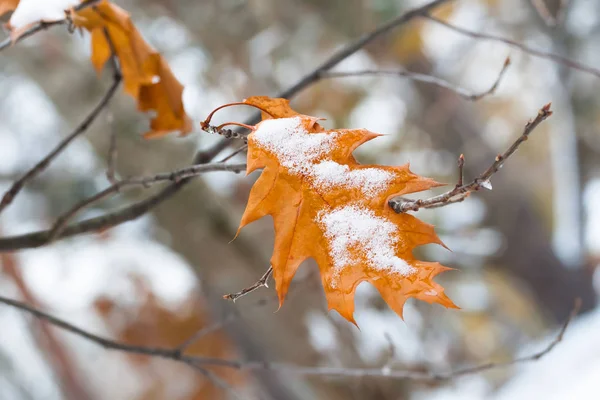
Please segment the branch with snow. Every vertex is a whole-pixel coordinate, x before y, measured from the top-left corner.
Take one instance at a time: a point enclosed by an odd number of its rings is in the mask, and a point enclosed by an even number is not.
[[[451,190],[443,194],[426,199],[413,200],[404,198],[396,198],[389,201],[390,206],[396,213],[403,213],[409,211],[417,211],[423,208],[436,208],[463,201],[473,192],[483,188],[491,190],[492,186],[489,179],[500,169],[508,158],[514,154],[521,144],[527,140],[532,132],[545,120],[552,115],[552,111],[550,110],[551,102],[539,109],[537,116],[526,124],[522,134],[516,140],[503,154],[499,154],[491,165],[481,174],[468,183],[463,184],[463,177],[464,155],[459,156],[459,179],[457,185]]]
[[[70,31],[72,28],[71,17],[70,13],[64,10],[72,9],[77,12],[100,3],[101,0],[86,0],[79,2],[75,0],[58,0],[41,2],[37,0],[21,0],[19,6],[12,15],[9,24],[12,28],[16,28],[17,33],[16,37],[12,35],[0,42],[0,51],[5,49],[39,32],[58,25],[67,25]]]

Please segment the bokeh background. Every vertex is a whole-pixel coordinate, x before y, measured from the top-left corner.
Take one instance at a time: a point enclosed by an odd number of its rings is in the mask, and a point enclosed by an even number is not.
[[[280,399],[554,399],[591,398],[600,380],[600,311],[596,308],[600,275],[594,271],[600,259],[600,131],[600,78],[495,43],[466,37],[421,18],[376,41],[340,64],[335,70],[402,69],[434,75],[477,93],[491,87],[508,55],[513,61],[495,94],[471,103],[449,90],[396,77],[377,76],[325,79],[300,92],[291,103],[300,113],[326,117],[325,127],[364,128],[387,135],[362,146],[357,156],[361,161],[395,165],[410,162],[413,171],[453,185],[457,179],[456,157],[464,152],[466,178],[475,177],[520,134],[525,123],[551,100],[554,113],[492,180],[493,189],[476,193],[462,203],[416,214],[434,225],[452,252],[431,245],[420,249],[420,256],[456,268],[437,279],[461,310],[449,310],[409,300],[402,322],[367,283],[358,288],[356,317],[360,330],[327,310],[317,268],[309,262],[300,269],[284,307],[278,311],[274,289],[262,288],[232,304],[220,298],[254,283],[266,270],[273,244],[272,222],[268,217],[249,226],[230,244],[256,174],[209,173],[145,216],[105,232],[64,240],[47,247],[1,254],[0,294],[26,301],[89,331],[133,344],[175,346],[200,329],[222,320],[222,329],[201,339],[189,349],[192,354],[290,363],[299,366],[382,367],[420,371],[448,371],[493,360],[502,362],[543,349],[569,314],[575,297],[583,298],[583,311],[572,323],[563,341],[542,360],[432,384],[385,378],[334,378],[270,371],[249,374],[217,370],[243,398]],[[0,218],[0,230],[5,236],[45,229],[74,204],[108,186],[105,174],[111,133],[118,135],[117,173],[123,177],[169,171],[188,165],[195,152],[220,140],[198,130],[198,123],[215,107],[253,95],[273,95],[287,88],[345,44],[424,0],[201,0],[125,0],[115,2],[130,12],[138,29],[164,56],[185,87],[184,101],[198,131],[184,138],[142,139],[148,122],[128,96],[120,92],[83,138],[78,139],[46,172],[32,182]],[[0,310],[0,399],[233,399],[192,368],[172,362],[111,352],[3,306]],[[110,84],[109,73],[99,79],[89,61],[89,37],[58,28],[38,34],[1,53],[0,61],[0,190],[5,191],[13,180],[39,160],[87,114]],[[592,0],[461,0],[441,8],[436,14],[463,28],[497,35],[594,66],[600,66],[600,3]],[[100,215],[152,194],[157,188],[128,190],[83,212],[78,218]],[[242,107],[222,110],[218,121],[244,121],[251,112]],[[547,26],[542,10],[558,17],[556,26]]]

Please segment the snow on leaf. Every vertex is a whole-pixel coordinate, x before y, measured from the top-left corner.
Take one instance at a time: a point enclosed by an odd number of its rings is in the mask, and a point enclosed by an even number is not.
[[[10,26],[15,29],[19,29],[42,20],[46,22],[60,20],[65,17],[65,10],[76,5],[80,1],[76,0],[47,0],[43,1],[35,0],[9,0],[7,3],[15,4],[11,9],[16,9],[10,20]]]
[[[353,151],[363,143],[380,135],[362,129],[325,131],[317,122],[318,118],[298,114],[289,107],[287,100],[264,97],[251,97],[244,102],[263,108],[263,120],[248,137],[248,173],[260,168],[264,169],[251,191],[246,209],[241,220],[240,228],[266,215],[272,215],[275,228],[275,245],[271,262],[281,307],[298,266],[308,258],[314,258],[318,263],[329,307],[354,323],[354,292],[359,283],[366,280],[375,286],[392,309],[401,316],[403,305],[408,298],[413,297],[432,303],[436,302],[448,307],[457,308],[433,279],[439,273],[449,269],[437,263],[423,262],[415,259],[412,253],[415,247],[431,243],[443,244],[434,231],[433,227],[407,214],[396,214],[387,203],[391,197],[424,190],[440,185],[435,181],[412,174],[407,165],[397,167],[359,164],[352,155]]]

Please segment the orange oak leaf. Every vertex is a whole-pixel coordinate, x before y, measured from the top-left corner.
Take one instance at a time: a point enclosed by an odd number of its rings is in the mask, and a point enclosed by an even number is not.
[[[416,260],[412,253],[415,247],[431,243],[443,244],[434,231],[433,227],[408,214],[397,214],[388,206],[388,200],[395,196],[426,190],[441,185],[433,180],[413,174],[408,165],[398,166],[360,165],[351,154],[357,147],[379,135],[363,129],[345,130],[324,130],[317,122],[317,118],[299,114],[290,108],[287,100],[264,97],[251,97],[244,102],[263,109],[263,120],[248,137],[247,174],[262,168],[262,173],[253,187],[239,229],[263,216],[271,215],[274,221],[275,243],[271,264],[281,307],[298,266],[308,258],[314,258],[318,263],[329,308],[337,311],[354,324],[354,292],[359,283],[367,281],[374,285],[391,308],[401,317],[404,302],[411,296],[430,303],[436,302],[447,307],[457,308],[433,279],[438,274],[449,269],[438,263]]]
[[[182,97],[183,87],[175,77],[164,58],[147,43],[133,24],[127,12],[106,0],[104,0],[95,6],[83,9],[73,16],[73,21],[76,26],[85,28],[92,34],[92,50],[91,61],[99,73],[112,55],[112,46],[118,58],[126,92],[136,99],[139,111],[154,111],[156,115],[151,122],[151,130],[144,135],[148,137],[158,137],[173,131],[178,131],[184,134],[189,133],[192,129],[192,124],[184,109]]]

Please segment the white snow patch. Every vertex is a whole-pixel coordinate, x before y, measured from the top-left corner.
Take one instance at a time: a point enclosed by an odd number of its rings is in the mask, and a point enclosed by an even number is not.
[[[377,270],[400,275],[405,277],[413,274],[417,271],[404,260],[396,256],[394,246],[398,243],[397,226],[391,222],[374,214],[371,210],[354,205],[350,205],[328,212],[321,212],[318,217],[318,221],[324,229],[324,234],[329,240],[329,253],[332,259],[336,274],[340,273],[342,269],[358,262],[350,254],[350,249],[360,249],[364,251],[367,261],[371,267]]]
[[[254,137],[258,144],[264,148],[275,153],[281,165],[288,169],[293,174],[309,175],[311,171],[313,163],[327,152],[332,149],[334,140],[337,134],[317,133],[309,134],[303,125],[300,117],[284,118],[266,120],[260,123],[257,129],[254,133]]]
[[[65,15],[64,11],[80,3],[78,0],[21,0],[13,14],[10,21],[11,26],[15,28],[20,28],[32,23],[37,22],[42,20],[47,21],[51,21],[64,19]]]
[[[329,190],[335,187],[358,188],[367,196],[372,197],[385,190],[386,184],[393,179],[393,175],[387,171],[375,168],[366,168],[351,170],[348,165],[343,165],[329,159],[316,163],[321,158],[331,151],[339,134],[335,133],[309,133],[304,127],[300,117],[264,120],[253,134],[258,145],[274,153],[283,167],[287,168],[290,173],[310,178],[313,184],[322,189]]]
[[[312,176],[315,183],[324,189],[330,189],[337,186],[353,188],[360,188],[362,192],[371,197],[385,190],[386,184],[393,179],[393,175],[387,171],[375,168],[366,168],[353,170],[351,171],[348,165],[342,165],[330,160],[314,165]]]

